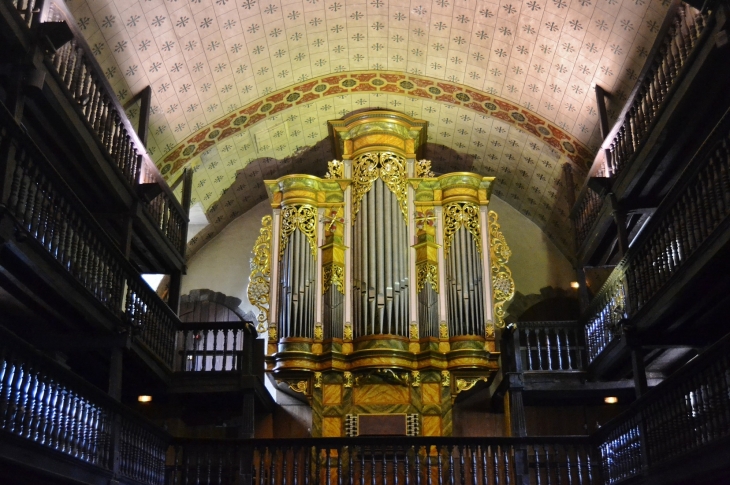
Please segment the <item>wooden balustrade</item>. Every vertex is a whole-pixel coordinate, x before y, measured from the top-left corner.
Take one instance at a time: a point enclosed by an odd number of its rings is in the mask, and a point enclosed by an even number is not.
[[[67,97],[77,109],[78,116],[85,122],[87,128],[96,138],[108,157],[108,161],[116,168],[131,189],[142,183],[156,183],[162,192],[150,201],[145,200],[143,206],[154,225],[180,255],[184,255],[186,244],[187,215],[148,155],[145,148],[128,119],[113,90],[78,28],[74,19],[63,2],[59,0],[47,0],[43,2],[32,0],[13,0],[13,4],[23,20],[31,27],[43,22],[66,22],[74,35],[73,39],[54,52],[45,52],[45,64],[51,74],[65,90]]]
[[[693,159],[679,181],[671,190],[624,257],[589,306],[585,314],[586,334],[589,361],[593,361],[618,333],[620,319],[634,317],[653,297],[658,296],[676,273],[694,257],[702,252],[704,246],[718,230],[721,225],[726,226],[730,213],[730,118],[729,111],[722,122],[707,139],[703,149]]]
[[[709,19],[707,15],[680,1],[674,1],[636,84],[616,122],[601,146],[595,160],[589,176],[615,179],[631,164],[650,134],[654,123],[658,119],[680,81],[687,65],[706,30]],[[588,237],[598,218],[603,202],[596,192],[586,186],[579,196],[576,207],[572,213],[576,234],[577,247],[581,247]]]
[[[60,268],[72,277],[114,316],[129,324],[139,332],[139,339],[171,369],[173,365],[175,330],[179,322],[177,316],[141,278],[139,274],[124,257],[117,247],[58,174],[52,165],[15,122],[5,108],[0,107],[0,144],[11,153],[8,169],[4,176],[10,178],[9,193],[1,194],[8,214],[13,217],[18,228],[59,264]]]
[[[145,484],[155,485],[164,483],[165,455],[169,439],[163,432],[56,362],[37,351],[8,331],[0,326],[0,434],[9,434],[40,446],[56,451],[105,470],[114,471]],[[119,440],[114,438],[119,429]]]
[[[603,198],[590,187],[586,187],[584,196],[580,198],[580,204],[572,215],[576,234],[576,243],[577,247],[581,247],[590,234],[590,232],[596,222],[603,203]]]
[[[250,368],[246,365],[253,350],[250,344],[257,336],[255,329],[250,322],[205,322],[203,323],[181,323],[177,331],[179,346],[180,362],[178,369],[183,372],[209,372],[214,371],[233,372],[251,372]]]
[[[436,485],[453,484],[490,485],[522,483],[524,478],[531,483],[602,483],[598,459],[589,440],[580,438],[479,438],[403,438],[392,440],[360,438],[350,439],[216,441],[179,443],[175,446],[173,464],[168,472],[167,483],[194,483],[225,484],[252,483],[260,485],[307,484],[353,484],[368,485],[411,484]]]
[[[621,115],[602,146],[609,153],[605,169],[606,176],[612,178],[617,176],[630,162],[635,153],[639,150],[651,129],[652,123],[657,119],[663,104],[670,94],[680,77],[682,70],[701,36],[707,23],[707,15],[682,2],[677,2],[676,6],[667,18],[654,49],[654,55],[649,57],[645,68]]]
[[[556,321],[554,322],[519,322],[516,327],[519,334],[522,357],[522,363],[524,371],[565,371],[582,370],[584,361],[583,330],[576,321]]]
[[[609,484],[651,470],[658,470],[672,462],[699,451],[712,449],[713,445],[730,437],[730,336],[726,336],[634,403],[627,411],[607,424],[596,434],[603,462],[604,477]]]

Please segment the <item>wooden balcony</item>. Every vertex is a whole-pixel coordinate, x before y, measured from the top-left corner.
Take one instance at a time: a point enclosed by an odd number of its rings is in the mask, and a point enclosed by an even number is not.
[[[4,62],[13,69],[0,78],[0,91],[13,115],[44,153],[53,160],[61,175],[79,196],[83,204],[93,209],[94,216],[125,251],[128,245],[131,260],[143,272],[168,273],[183,268],[187,228],[187,213],[162,178],[130,123],[102,71],[63,2],[55,0],[41,2],[4,2],[0,7],[0,37],[8,47]]]
[[[730,239],[730,141],[730,107],[721,121],[703,142],[644,228],[588,307],[581,320],[586,330],[586,345],[589,370],[598,375],[607,375],[624,361],[629,348],[623,334],[627,328],[634,331],[639,345],[693,345],[702,347],[723,335],[726,330],[715,323],[727,308],[730,280],[727,276],[728,246]]]
[[[643,225],[677,179],[689,160],[730,103],[730,93],[725,89],[730,81],[730,69],[726,63],[727,49],[716,41],[726,27],[727,9],[722,5],[709,14],[698,11],[679,1],[674,1],[637,83],[613,127],[609,130],[571,213],[576,232],[577,259],[583,265],[615,264],[619,250],[616,213],[620,213],[623,219],[621,232],[626,234],[625,246],[638,234]]]

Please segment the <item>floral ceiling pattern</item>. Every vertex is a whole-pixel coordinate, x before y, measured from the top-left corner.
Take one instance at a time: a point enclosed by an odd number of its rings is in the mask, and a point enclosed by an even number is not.
[[[442,170],[467,169],[498,177],[497,194],[540,226],[569,255],[572,239],[563,189],[562,167],[570,164],[579,185],[601,139],[593,87],[598,84],[610,93],[609,116],[615,117],[632,89],[666,13],[670,0],[354,0],[71,0],[67,3],[122,104],[149,85],[153,89],[148,150],[164,175],[172,181],[185,165],[196,168],[194,199],[203,205],[213,226],[222,201],[250,164],[281,164],[273,173],[281,173],[286,161],[327,138],[326,122],[364,108],[392,108],[429,121],[427,153]],[[209,144],[191,141],[210,134],[217,123],[228,126],[238,118],[236,129],[209,139]],[[231,202],[218,226],[245,208],[243,203]],[[267,98],[287,91],[281,102],[262,112]],[[311,97],[301,87],[313,82]],[[469,97],[467,101],[453,97],[459,92]],[[333,78],[341,91],[331,92]],[[133,119],[138,113],[134,106],[128,110]],[[357,82],[350,87],[341,83],[350,79]],[[260,179],[267,170],[255,170]],[[537,121],[520,121],[520,115]]]

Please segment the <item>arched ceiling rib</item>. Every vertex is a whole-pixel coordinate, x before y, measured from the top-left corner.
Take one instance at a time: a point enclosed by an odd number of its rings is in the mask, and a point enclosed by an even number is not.
[[[69,6],[122,103],[149,84],[153,90],[149,151],[162,170],[172,176],[171,152],[184,150],[191,136],[276,92],[339,73],[352,75],[361,70],[381,76],[384,71],[440,82],[505,100],[562,129],[574,147],[596,148],[600,140],[592,86],[598,83],[614,96],[614,106],[619,107],[632,88],[668,7],[669,0],[435,0],[431,1],[373,0],[70,0]],[[209,209],[251,159],[283,158],[304,146],[313,146],[327,136],[326,121],[364,107],[396,109],[430,121],[429,144],[450,147],[470,162],[472,170],[499,177],[504,199],[527,215],[557,242],[570,238],[565,209],[545,199],[549,183],[555,184],[558,174],[525,164],[526,159],[553,158],[553,168],[566,164],[568,154],[558,146],[548,147],[544,136],[478,111],[437,97],[420,97],[405,93],[345,93],[325,99],[320,97],[265,117],[230,138],[215,139],[202,157],[196,183],[216,187],[215,192],[197,186],[195,196]],[[286,134],[273,139],[283,123]],[[239,152],[236,161],[226,155],[232,150]],[[258,150],[271,141],[272,152]],[[252,156],[246,144],[258,149]]]

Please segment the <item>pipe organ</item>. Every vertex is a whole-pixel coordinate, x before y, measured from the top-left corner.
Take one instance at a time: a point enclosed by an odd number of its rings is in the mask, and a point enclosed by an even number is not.
[[[510,254],[494,213],[487,210],[494,178],[461,172],[434,176],[428,161],[419,159],[425,142],[427,123],[396,112],[379,110],[361,113],[329,123],[338,159],[328,163],[326,176],[292,175],[265,182],[274,212],[266,218],[253,256],[249,300],[260,309],[259,330],[267,341],[267,368],[281,385],[309,400],[313,409],[312,434],[318,436],[366,435],[368,419],[357,420],[359,415],[406,414],[412,425],[402,431],[427,435],[450,435],[452,403],[459,393],[490,383],[499,366],[495,332],[504,325],[502,305],[515,291],[506,263]],[[268,245],[270,258],[262,257],[262,248]],[[345,425],[357,421],[361,426]]]

